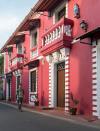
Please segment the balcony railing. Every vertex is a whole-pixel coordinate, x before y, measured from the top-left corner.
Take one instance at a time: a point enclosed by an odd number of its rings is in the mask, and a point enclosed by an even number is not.
[[[38,51],[37,47],[33,48],[32,48],[30,52],[30,59],[33,59],[37,57],[38,55]]]
[[[41,51],[43,54],[48,53],[47,50],[48,48],[52,47],[52,51],[56,48],[61,48],[62,44],[64,46],[70,47],[70,46],[72,39],[72,33],[73,21],[69,19],[65,18],[62,18],[61,20],[54,25],[44,34],[43,33],[42,40],[42,45],[41,49],[42,47]],[[45,52],[44,52],[45,50],[47,51]]]
[[[12,69],[15,68],[13,69],[18,68],[22,63],[23,65],[23,58],[24,58],[23,54],[18,54],[10,60],[10,68]]]

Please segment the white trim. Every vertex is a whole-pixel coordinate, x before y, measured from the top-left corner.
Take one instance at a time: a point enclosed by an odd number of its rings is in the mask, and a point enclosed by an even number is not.
[[[8,54],[4,53],[4,74],[6,74],[6,59],[7,55]]]
[[[93,64],[92,66],[93,68],[96,67],[97,69],[97,64]]]
[[[36,46],[37,48],[35,56],[32,56],[32,51],[30,51],[30,60],[38,56],[38,48],[39,38],[38,40],[39,36],[39,28],[36,28],[31,31],[30,32],[30,50],[33,48],[35,48],[35,46],[32,47],[32,38],[33,34],[37,32],[37,45]]]
[[[30,70],[29,71],[29,104],[34,106],[34,102],[31,101],[31,97],[30,96],[32,95],[34,95],[32,96],[37,95],[38,91],[37,92],[38,88],[37,90],[37,84],[38,80],[37,79],[38,75],[37,72],[38,74],[38,69],[36,68],[34,68]],[[36,71],[36,92],[31,92],[31,72],[34,72],[32,71]]]
[[[6,86],[6,79],[3,79],[3,96],[6,97],[6,96],[5,92],[7,87]],[[4,74],[6,74],[6,57],[7,57],[5,52],[4,54],[3,52],[4,60]]]
[[[10,86],[7,80],[6,85],[6,100],[9,100],[9,85],[10,87],[10,100],[11,98],[11,78],[10,81]]]
[[[97,107],[98,117],[100,117],[100,40],[98,40],[97,51]]]
[[[92,88],[93,89],[97,89],[97,85],[93,85]]]
[[[8,71],[9,73],[11,71],[10,66],[10,62],[11,64],[10,59],[10,55],[8,55]]]
[[[94,107],[91,109],[96,110],[97,110],[97,107]]]
[[[69,49],[64,48],[62,49],[61,50],[62,55],[60,56],[59,60],[53,60],[52,63],[49,63],[49,94],[50,92],[49,99],[49,107],[56,107],[57,105],[57,67],[56,65],[61,62],[65,61],[65,110],[68,111],[69,107],[68,109],[69,105],[69,97],[68,99],[69,93]]]
[[[97,49],[95,47],[94,49],[93,47],[92,52],[96,51],[97,53]],[[96,56],[97,56],[97,55],[96,54]]]
[[[64,8],[65,7],[66,8],[66,12],[65,17],[68,18],[68,1],[66,1],[62,3],[57,7],[55,9],[53,12],[53,24],[55,24],[57,22],[56,17],[56,16],[60,10]]]
[[[37,33],[37,35],[38,35],[38,29],[36,28],[34,30],[30,31],[30,49],[32,49],[34,46],[32,47],[32,38],[33,38],[33,36],[35,33]],[[38,39],[38,36],[37,36]],[[39,40],[37,39],[37,40]],[[38,42],[37,43],[38,43]]]
[[[70,82],[69,77],[69,54],[70,50],[68,50],[67,53],[65,63],[65,111],[68,111],[69,109],[69,97],[68,99],[69,95],[69,88],[70,90],[69,84],[69,80]]]
[[[24,54],[24,49],[23,44],[24,46],[24,42],[20,42],[22,43],[17,44],[17,54],[23,54]],[[18,49],[21,45],[22,49],[22,52],[20,53],[18,51]]]
[[[97,89],[97,67],[96,69],[97,65],[97,49],[96,45],[92,45],[92,105],[93,105],[92,108],[92,114],[97,116],[98,112],[97,114],[97,108],[95,109],[94,107],[98,105],[96,105],[97,103],[97,96],[95,96],[93,95],[94,93],[94,89],[98,90]],[[94,58],[94,56],[95,56],[95,57]],[[94,69],[94,67],[95,67],[95,68]],[[94,75],[94,73],[95,73],[95,74]],[[95,84],[95,85],[94,86],[94,84]]]
[[[51,77],[51,64],[49,64],[49,95],[50,93],[49,100],[49,107],[53,107],[51,106],[53,105],[51,101],[53,100],[51,100],[52,96],[52,90],[51,86],[52,88]]]
[[[17,86],[18,84],[17,77],[20,77],[20,83],[21,81],[21,74],[17,75],[16,76],[16,92],[17,90]]]
[[[98,116],[97,112],[93,112],[93,116]]]
[[[92,47],[92,74],[93,72],[92,77],[92,90],[93,88],[92,95],[92,101],[93,99],[92,103],[93,107],[92,106],[93,113],[91,113],[99,118],[100,118],[100,117],[100,40],[97,41],[98,43],[99,44],[95,45],[95,41]]]

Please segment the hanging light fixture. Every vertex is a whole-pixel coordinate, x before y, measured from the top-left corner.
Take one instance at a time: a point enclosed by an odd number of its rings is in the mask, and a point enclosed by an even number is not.
[[[86,20],[82,20],[80,24],[80,27],[86,32],[87,32],[88,26],[87,22],[84,21]]]

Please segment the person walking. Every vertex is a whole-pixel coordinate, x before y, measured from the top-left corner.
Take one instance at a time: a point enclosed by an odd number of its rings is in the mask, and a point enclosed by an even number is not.
[[[19,86],[17,90],[17,94],[16,94],[18,106],[19,111],[22,111],[22,102],[23,104],[24,91],[21,84],[19,84]]]

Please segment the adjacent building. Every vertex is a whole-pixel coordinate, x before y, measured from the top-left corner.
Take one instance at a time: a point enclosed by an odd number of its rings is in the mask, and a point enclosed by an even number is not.
[[[64,111],[68,112],[73,103],[72,104],[71,95],[75,99],[79,101],[78,108],[78,113],[81,114],[100,117],[100,72],[100,23],[100,19],[97,14],[99,10],[100,5],[100,1],[88,0],[78,0],[74,1],[70,0],[39,0],[15,31],[2,48],[0,52],[4,52],[5,56],[4,63],[5,61],[4,68],[5,75],[4,84],[4,91],[6,98],[6,100],[10,100],[16,102],[16,90],[21,82],[25,93],[24,103],[34,106],[34,99],[38,98],[39,102],[39,106],[51,107],[59,109],[63,109]]]

